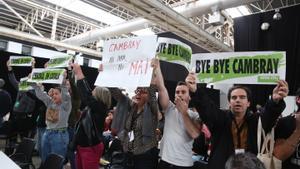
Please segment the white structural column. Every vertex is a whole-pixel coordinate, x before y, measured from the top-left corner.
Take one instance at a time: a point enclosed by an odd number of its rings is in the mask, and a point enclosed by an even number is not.
[[[79,35],[64,40],[61,42],[67,42],[65,43],[76,45],[81,45],[93,42],[97,40],[102,37],[102,38],[124,34],[128,33],[145,28],[145,25],[154,24],[150,21],[142,18],[138,18],[131,21],[126,22],[122,24],[117,25],[101,29],[95,29]],[[172,10],[174,10],[186,17],[190,17],[203,15],[204,14],[210,12],[212,7],[218,6],[219,11],[220,10],[232,7],[234,7],[254,2],[259,0],[226,0],[215,1],[209,2],[209,0],[207,2],[209,3],[203,3],[202,4],[200,0],[182,6],[176,7]],[[151,2],[154,1],[158,1],[156,0],[151,0]]]
[[[34,32],[38,34],[39,36],[44,37],[43,35],[30,24],[17,12],[11,7],[3,0],[0,0],[0,2],[4,4],[4,6],[5,6],[10,10],[18,17],[31,28]]]
[[[57,25],[57,21],[59,14],[59,13],[60,12],[56,11],[53,17],[52,28],[51,35],[51,39],[54,40],[55,40],[56,30]],[[58,7],[56,7],[56,10],[58,10]]]

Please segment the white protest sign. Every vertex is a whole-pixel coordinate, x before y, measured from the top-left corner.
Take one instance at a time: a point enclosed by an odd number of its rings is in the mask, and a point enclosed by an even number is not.
[[[30,66],[30,67],[32,66],[32,62],[33,58],[30,56],[10,56],[9,62],[11,63],[8,65],[13,66]]]
[[[275,84],[277,80],[281,79],[285,79],[286,65],[286,52],[226,52],[224,53],[201,53],[192,55],[191,67],[195,67],[195,71],[197,75],[198,79],[200,83],[219,83],[236,84],[234,83],[243,84]]]
[[[96,80],[95,85],[100,86],[112,87],[127,88],[134,88],[138,86],[146,87],[150,85],[152,74],[151,59],[155,57],[156,50],[157,44],[157,36],[145,36],[143,37],[134,37],[130,38],[118,39],[111,40],[104,42],[103,55],[103,70],[98,76]]]
[[[31,76],[28,80],[28,82],[43,83],[61,84],[62,84],[63,79],[64,77],[63,72],[64,74],[65,69],[50,69],[36,68],[32,70]]]
[[[68,67],[69,65],[69,64],[73,58],[74,57],[70,55],[66,55],[64,56],[57,56],[50,58],[50,60],[48,62],[47,68],[55,68]]]
[[[23,77],[25,78],[21,78],[20,81],[19,86],[18,84],[19,90],[20,91],[27,91],[33,89],[29,82],[28,81],[28,77]]]
[[[192,54],[192,50],[191,47],[184,43],[175,39],[169,38],[159,37],[158,40],[157,55],[159,56],[160,60],[168,61],[168,62],[180,64],[184,66],[189,70],[190,69],[189,66],[191,59]]]
[[[22,169],[14,162],[5,154],[1,151],[0,152],[0,158],[1,168],[6,169]]]

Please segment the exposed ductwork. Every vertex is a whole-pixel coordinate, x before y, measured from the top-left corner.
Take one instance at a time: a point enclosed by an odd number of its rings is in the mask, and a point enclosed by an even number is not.
[[[87,55],[97,57],[101,57],[101,53],[98,51],[81,47],[76,46],[53,40],[46,38],[37,36],[11,29],[3,27],[0,26],[0,35],[3,36],[17,39],[22,40],[29,42],[41,44],[49,46],[56,48],[61,48],[67,50],[75,51],[76,52],[80,52]]]
[[[131,32],[145,28],[147,28],[149,24],[152,24],[151,21],[142,18],[138,18],[121,24],[101,29],[92,30],[76,36],[66,39],[61,42],[63,42],[74,45],[82,45],[96,41],[102,38],[105,38],[122,34],[130,33]],[[207,0],[206,2],[200,1],[193,2],[186,5],[180,6],[173,9],[181,14],[186,17],[200,16],[209,12],[214,8],[214,10],[220,10],[238,6],[254,2],[259,0]],[[203,34],[204,37],[210,39],[213,37],[208,34]]]

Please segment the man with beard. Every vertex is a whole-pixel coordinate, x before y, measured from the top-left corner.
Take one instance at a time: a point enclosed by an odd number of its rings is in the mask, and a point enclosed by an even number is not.
[[[296,93],[296,104],[298,108],[297,111],[288,116],[281,118],[278,122],[275,129],[275,145],[273,154],[279,159],[283,161],[282,166],[282,168],[287,169],[300,169],[300,88],[299,88]]]

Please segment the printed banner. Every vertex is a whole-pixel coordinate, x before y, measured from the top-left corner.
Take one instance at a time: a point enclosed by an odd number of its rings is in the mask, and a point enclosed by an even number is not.
[[[32,66],[32,62],[33,58],[30,56],[10,56],[10,66],[30,66],[30,67]]]
[[[19,88],[19,91],[27,91],[33,89],[30,82],[28,82],[28,77],[23,77],[25,78],[21,78],[20,81],[19,86],[18,84]]]
[[[69,55],[65,55],[67,56],[58,56],[50,58],[50,60],[48,62],[48,67],[46,68],[55,68],[68,67],[69,65],[69,64],[73,58],[73,56]]]
[[[31,77],[32,78],[28,79],[28,82],[43,83],[61,84],[62,84],[63,78],[63,74],[65,70],[66,69],[49,69],[37,68],[32,70]]]
[[[195,68],[198,79],[200,83],[213,83],[244,84],[275,84],[277,80],[281,79],[285,79],[286,63],[286,52],[226,52],[224,53],[201,53],[192,55],[191,67]]]
[[[134,88],[138,86],[142,86],[145,87],[150,85],[152,74],[151,59],[155,57],[156,50],[157,44],[157,36],[145,36],[143,37],[138,37],[128,38],[109,40],[104,43],[103,54],[103,71],[99,73],[95,83],[96,86],[116,87],[123,88]]]
[[[159,37],[158,40],[157,55],[159,56],[160,60],[162,60],[174,63],[180,64],[184,66],[189,70],[190,60],[191,62],[192,51],[191,47],[182,42],[175,39]]]

